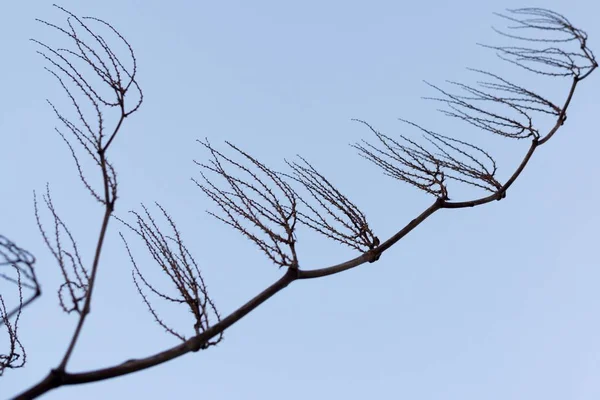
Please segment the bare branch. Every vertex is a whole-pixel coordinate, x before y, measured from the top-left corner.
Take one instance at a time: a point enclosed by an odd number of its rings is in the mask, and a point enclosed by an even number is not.
[[[44,229],[41,218],[39,205],[37,200],[37,196],[34,192],[34,204],[36,221],[44,242],[52,254],[60,268],[63,278],[63,282],[60,286],[58,293],[59,302],[63,310],[67,313],[74,312],[81,315],[82,309],[82,302],[85,298],[88,292],[90,276],[88,271],[84,264],[73,235],[61,218],[59,216],[53,204],[50,192],[49,185],[46,186],[46,193],[42,197],[47,209],[50,213],[53,227],[50,231]],[[63,236],[66,236],[66,244]]]
[[[448,109],[439,110],[447,116],[459,119],[479,129],[512,139],[531,139],[532,147],[507,183],[503,186],[496,178],[497,164],[490,153],[470,143],[431,131],[412,122],[400,120],[422,131],[424,139],[435,148],[431,150],[402,134],[399,141],[377,131],[370,125],[361,120],[376,136],[384,147],[378,147],[365,141],[354,145],[361,155],[384,170],[385,174],[408,183],[441,199],[449,200],[446,180],[450,179],[476,187],[492,193],[489,197],[454,204],[465,204],[476,205],[503,198],[507,189],[522,170],[537,146],[544,144],[566,120],[566,112],[576,85],[597,67],[593,54],[587,47],[587,34],[572,26],[567,19],[554,12],[536,8],[509,10],[512,16],[499,15],[518,24],[508,29],[536,30],[541,33],[551,33],[555,36],[547,38],[506,34],[499,31],[503,36],[535,44],[552,42],[558,46],[566,46],[572,41],[580,45],[573,52],[553,47],[534,48],[485,46],[502,52],[501,58],[518,65],[534,73],[551,77],[562,76],[573,76],[573,83],[563,107],[535,92],[492,73],[475,69],[470,69],[490,79],[478,82],[477,87],[455,82],[448,83],[460,89],[461,93],[452,93],[437,86],[427,83],[443,96],[427,98],[444,104]],[[541,115],[555,117],[556,123],[543,138],[535,124],[535,118]],[[544,65],[543,69],[529,67],[530,63]],[[515,56],[514,60],[505,56],[507,55]],[[444,208],[448,208],[450,203],[445,203]]]
[[[566,121],[566,113],[579,82],[584,79],[598,66],[592,52],[587,47],[587,35],[557,13],[537,8],[509,10],[510,15],[501,17],[518,24],[508,28],[520,30],[524,35],[502,34],[506,37],[527,42],[531,47],[493,47],[501,58],[545,77],[571,76],[572,84],[561,106],[532,91],[489,72],[474,70],[488,79],[473,86],[450,82],[460,93],[452,93],[432,85],[441,95],[435,99],[447,107],[444,113],[478,128],[510,139],[530,139],[529,148],[509,179],[503,185],[496,177],[496,163],[488,151],[469,142],[432,131],[407,120],[400,120],[421,132],[422,138],[416,139],[407,134],[394,139],[377,131],[369,124],[360,120],[377,138],[376,146],[365,141],[354,145],[361,155],[383,169],[386,174],[435,196],[435,202],[381,244],[371,231],[362,212],[307,162],[290,164],[292,175],[277,173],[232,144],[227,143],[241,162],[219,152],[206,140],[200,142],[213,156],[208,164],[197,163],[202,169],[203,183],[195,182],[221,210],[221,215],[212,214],[250,239],[276,264],[287,269],[282,277],[222,320],[208,295],[197,264],[185,246],[173,221],[163,208],[158,206],[173,233],[172,237],[164,235],[146,208],[140,214],[134,213],[136,223],[128,226],[143,240],[151,255],[175,287],[177,295],[170,294],[145,278],[125,241],[132,264],[135,284],[156,321],[171,334],[184,342],[147,357],[129,360],[115,366],[79,373],[66,373],[65,368],[87,314],[103,241],[116,197],[116,178],[104,155],[124,119],[139,107],[139,103],[127,111],[122,100],[125,89],[135,88],[135,58],[132,72],[125,68],[103,38],[91,32],[87,26],[69,13],[68,29],[45,23],[75,40],[76,51],[54,50],[40,43],[54,69],[54,73],[72,101],[76,103],[65,81],[73,81],[76,90],[97,110],[102,106],[119,106],[121,114],[112,135],[103,134],[102,113],[97,114],[98,125],[91,126],[75,104],[81,123],[77,127],[58,114],[59,118],[95,163],[99,165],[103,175],[103,189],[98,189],[84,179],[81,165],[75,162],[85,186],[106,208],[83,307],[77,327],[63,361],[41,381],[17,397],[27,399],[41,395],[57,387],[104,380],[149,368],[218,343],[224,331],[296,280],[307,280],[336,274],[379,259],[382,254],[439,210],[450,208],[468,208],[503,199],[507,191],[524,170],[537,148],[549,140]],[[326,236],[363,252],[357,257],[328,267],[306,270],[300,269],[295,249],[295,227],[297,220]],[[72,267],[87,277],[76,251],[68,250],[76,246],[70,234],[56,214],[48,192],[44,200],[54,219],[54,236],[45,235],[38,219],[44,240],[61,266],[73,275]],[[164,322],[151,302],[150,295],[169,303],[185,304],[195,317],[194,336],[187,338]],[[66,58],[71,56],[92,68],[98,79],[108,85],[116,94],[116,102],[95,91]],[[448,181],[463,183],[488,192],[484,197],[462,201],[449,201]],[[293,190],[283,177],[290,178],[303,185],[319,206],[311,206]],[[539,115],[555,118],[554,125],[544,136],[534,122]],[[84,29],[100,49],[94,50],[81,39],[76,29]],[[296,209],[298,200],[309,209],[304,213]],[[112,85],[126,76],[129,84]],[[573,43],[579,44],[579,50],[563,48]],[[527,35],[532,31],[544,34],[541,38]],[[22,277],[18,275],[15,282],[22,288]],[[217,322],[211,325],[209,316],[216,316]],[[67,245],[63,244],[62,235],[68,236]],[[111,26],[101,21],[122,39]]]
[[[376,135],[383,147],[377,147],[366,141],[351,146],[356,148],[361,156],[383,169],[386,175],[410,184],[421,190],[440,198],[447,198],[447,191],[444,175],[439,162],[436,157],[422,146],[401,135],[402,142],[395,140],[376,130],[367,122],[360,120],[354,120],[365,125]]]
[[[24,301],[22,307],[34,300],[41,295],[41,288],[36,275],[34,265],[36,261],[34,256],[27,251],[21,248],[4,236],[0,234],[0,279],[16,285],[19,281],[22,288],[32,292],[31,297]],[[16,310],[8,313],[9,318],[15,314]]]
[[[230,143],[226,142],[243,160],[250,163],[250,168],[226,156],[212,147],[208,140],[198,142],[208,149],[213,158],[208,165],[194,161],[197,165],[223,179],[229,188],[221,189],[201,171],[205,184],[194,181],[210,199],[216,203],[224,214],[222,216],[209,212],[213,216],[236,229],[255,243],[270,260],[281,267],[298,268],[298,261],[295,248],[296,239],[294,232],[297,220],[297,195],[288,183],[281,178],[282,175],[267,167],[251,156]],[[228,172],[228,168],[239,170],[243,177],[239,178]]]
[[[298,221],[327,237],[362,252],[371,250],[379,245],[379,240],[373,233],[367,222],[365,215],[345,196],[309,163],[303,158],[299,156],[301,163],[285,161],[293,171],[293,175],[284,175],[302,184],[319,206],[315,207],[301,197],[297,197],[308,209],[308,213],[298,211]]]
[[[57,131],[66,143],[76,164],[80,179],[92,197],[101,203],[107,205],[115,202],[117,191],[117,181],[114,169],[106,157],[106,151],[115,138],[124,119],[139,109],[144,97],[136,80],[137,62],[131,46],[113,26],[99,19],[90,17],[80,18],[61,7],[55,6],[67,15],[66,28],[41,20],[39,22],[66,36],[75,49],[54,48],[38,40],[31,39],[42,48],[37,52],[51,65],[46,68],[57,80],[70,101],[77,116],[78,123],[73,122],[57,109],[53,103],[49,102],[57,117],[70,134],[68,135],[57,129]],[[101,28],[105,28],[125,46],[128,52],[130,68],[124,66],[125,64],[107,44],[105,38],[93,30]],[[86,177],[78,149],[100,168],[103,184],[102,188],[95,188]],[[115,127],[109,134],[106,130],[105,112],[114,108],[119,111]],[[92,115],[86,115],[85,108],[93,110]],[[132,101],[125,101],[133,95]],[[88,22],[95,24],[94,29]]]
[[[361,156],[383,169],[386,175],[408,183],[423,191],[442,199],[449,199],[447,179],[465,183],[492,193],[502,186],[495,177],[496,171],[496,163],[489,153],[479,147],[466,142],[436,133],[409,121],[400,120],[411,126],[418,128],[423,134],[423,139],[429,144],[430,150],[425,144],[420,144],[404,135],[400,135],[401,140],[394,139],[376,130],[369,124],[360,120],[355,120],[365,125],[377,136],[382,147],[378,147],[365,141],[352,145],[358,150]]]
[[[23,367],[26,362],[26,353],[18,335],[20,317],[24,309],[41,295],[41,289],[36,276],[34,268],[35,258],[28,252],[15,244],[4,236],[0,235],[0,282],[4,287],[0,295],[0,326],[6,334],[8,341],[8,347],[3,341],[0,350],[0,377],[8,369],[15,369]],[[15,292],[15,300],[8,297],[10,288]],[[32,293],[25,298],[28,292]],[[11,307],[12,302],[16,304]]]
[[[135,217],[135,227],[120,219],[118,219],[137,234],[143,241],[152,257],[174,286],[178,295],[174,297],[158,289],[145,278],[134,258],[125,237],[121,235],[133,266],[132,276],[138,291],[156,322],[169,333],[183,341],[187,340],[185,336],[177,332],[172,328],[161,318],[145,292],[144,288],[161,300],[171,303],[184,304],[194,317],[194,334],[198,335],[210,328],[211,324],[210,319],[214,318],[218,323],[220,316],[215,305],[208,294],[206,286],[197,263],[185,245],[173,220],[163,207],[156,203],[172,232],[173,236],[165,236],[146,207],[142,205],[144,213],[131,212]],[[215,345],[223,338],[221,334],[214,340],[208,341],[204,348]]]
[[[455,82],[449,82],[466,92],[468,96],[447,92],[434,85],[426,83],[445,96],[444,98],[432,97],[425,98],[445,103],[449,109],[439,110],[447,116],[457,118],[478,128],[507,138],[520,139],[540,136],[533,124],[531,113],[535,111],[552,115],[559,115],[561,110],[551,102],[532,92],[511,83],[493,74],[483,71],[476,71],[494,78],[496,82],[481,81],[478,86],[489,90],[485,91],[471,86]],[[516,115],[507,115],[499,111],[492,111],[489,105],[500,106]],[[505,93],[510,97],[502,97]]]
[[[507,9],[508,14],[495,14],[500,17],[517,24],[507,28],[511,30],[525,32],[521,34],[512,34],[495,29],[500,34],[511,39],[515,39],[538,47],[496,46],[481,45],[484,47],[496,50],[498,55],[502,59],[534,73],[553,77],[562,76],[571,76],[578,79],[583,79],[591,73],[598,65],[592,52],[587,46],[587,34],[582,30],[575,27],[563,16],[550,10],[538,8]],[[534,33],[542,33],[545,37],[537,37]],[[570,50],[565,46],[574,44]]]
[[[56,130],[67,145],[74,160],[81,181],[92,197],[105,207],[91,268],[84,267],[73,236],[56,212],[48,189],[44,201],[53,218],[54,229],[52,235],[47,234],[42,227],[37,202],[35,201],[37,222],[45,242],[59,265],[64,281],[59,290],[59,299],[64,311],[69,313],[75,311],[79,316],[78,322],[65,354],[56,371],[64,371],[77,342],[90,307],[95,279],[100,261],[100,257],[109,222],[117,197],[117,182],[116,171],[107,158],[107,152],[120,130],[125,119],[139,109],[144,97],[136,80],[137,62],[131,46],[123,36],[110,24],[97,18],[86,17],[80,18],[61,7],[54,5],[66,15],[66,26],[62,27],[42,20],[37,20],[65,39],[70,47],[60,48],[52,47],[38,40],[32,39],[40,48],[37,52],[50,64],[46,69],[58,82],[71,104],[76,118],[75,123],[49,102],[57,117],[68,133]],[[97,168],[101,181],[100,185],[91,181],[87,172],[87,162]],[[107,43],[113,41],[125,49],[124,57]],[[106,123],[108,111],[114,113],[114,127],[109,129],[113,123]],[[62,235],[68,236],[66,247]]]

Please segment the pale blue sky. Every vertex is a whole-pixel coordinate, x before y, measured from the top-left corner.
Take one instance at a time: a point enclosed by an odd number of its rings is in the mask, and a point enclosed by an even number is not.
[[[373,264],[320,280],[296,282],[226,332],[220,346],[148,370],[109,381],[55,390],[46,399],[167,398],[245,399],[516,399],[600,399],[600,310],[598,244],[598,120],[600,83],[598,71],[580,86],[563,130],[540,150],[504,201],[469,210],[441,210]],[[126,1],[80,2],[72,0],[59,3],[78,15],[92,15],[109,21],[133,44],[139,64],[139,82],[146,96],[142,109],[127,122],[111,153],[120,178],[119,214],[144,203],[160,202],[171,212],[201,267],[211,294],[224,316],[282,275],[250,242],[203,212],[214,207],[189,180],[199,174],[192,160],[207,157],[194,139],[207,137],[217,146],[228,139],[275,168],[283,168],[283,159],[299,153],[315,164],[364,211],[377,236],[387,238],[432,203],[433,199],[387,177],[355,154],[348,144],[371,136],[350,118],[363,118],[390,135],[408,131],[396,118],[404,117],[452,135],[462,129],[419,97],[433,94],[421,80],[442,84],[446,79],[473,82],[465,67],[485,68],[516,80],[525,76],[499,61],[475,43],[500,43],[489,26],[503,23],[491,14],[506,8],[540,6],[554,9],[588,32],[592,49],[600,55],[600,5],[592,0],[518,2],[469,0],[417,2],[379,1],[220,1]],[[63,15],[46,1],[16,1],[3,4],[0,22],[3,61],[0,65],[0,164],[2,192],[0,232],[34,253],[45,296],[26,311],[20,328],[29,361],[25,369],[7,372],[0,380],[0,397],[5,398],[40,380],[61,359],[76,319],[61,313],[55,296],[60,274],[38,234],[33,214],[32,193],[50,182],[56,206],[80,242],[85,259],[89,262],[103,213],[80,185],[67,149],[52,129],[57,123],[44,99],[62,102],[62,92],[47,73],[29,38],[51,39],[34,17],[62,23]],[[113,222],[102,261],[94,305],[69,370],[88,370],[151,354],[177,343],[152,321],[130,279],[130,265]],[[299,234],[300,263],[305,269],[318,268],[350,258],[353,252],[303,230]],[[483,133],[475,138],[498,156],[501,178],[507,177],[526,145],[505,145]],[[563,99],[566,81],[536,86]]]

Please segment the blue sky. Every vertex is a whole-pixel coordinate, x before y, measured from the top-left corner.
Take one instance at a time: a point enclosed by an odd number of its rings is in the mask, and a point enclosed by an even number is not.
[[[197,397],[216,399],[394,398],[421,399],[596,399],[600,397],[600,341],[597,240],[599,226],[597,172],[599,80],[597,72],[579,87],[564,127],[536,156],[504,200],[470,210],[447,210],[437,213],[376,262],[332,277],[294,283],[226,332],[224,341],[218,346],[139,373],[104,382],[60,389],[44,396],[48,399],[162,398]],[[106,1],[100,2],[63,1],[59,4],[79,15],[95,16],[111,22],[135,47],[145,102],[115,142],[112,155],[121,182],[117,214],[158,200],[171,213],[201,267],[212,297],[225,316],[283,274],[248,241],[204,212],[215,208],[189,179],[200,175],[192,160],[205,160],[207,155],[194,140],[208,137],[216,147],[229,140],[276,169],[283,169],[283,160],[300,153],[321,170],[364,211],[377,236],[387,238],[431,204],[432,199],[407,185],[386,177],[374,166],[359,158],[348,144],[372,136],[351,118],[363,119],[390,135],[408,132],[396,118],[406,118],[448,134],[464,134],[465,128],[435,112],[436,105],[420,99],[433,94],[422,80],[440,84],[447,80],[471,82],[475,79],[464,67],[486,68],[518,81],[529,77],[499,61],[475,43],[500,43],[490,26],[503,24],[491,14],[506,8],[540,6],[554,9],[588,32],[592,49],[600,52],[599,6],[593,1],[481,2],[461,0],[401,3],[389,1],[217,2]],[[35,226],[31,193],[50,183],[56,207],[76,235],[85,259],[89,262],[103,213],[80,185],[68,150],[53,130],[57,123],[45,99],[63,103],[61,92],[28,38],[53,39],[35,17],[62,23],[63,15],[48,2],[7,2],[0,15],[3,61],[0,65],[0,165],[2,188],[0,232],[34,253],[45,296],[28,309],[19,328],[29,359],[25,369],[8,372],[0,381],[0,396],[6,397],[30,386],[58,364],[76,321],[60,312],[55,294],[61,277]],[[103,256],[93,308],[68,370],[88,370],[151,354],[177,344],[149,316],[131,281],[131,267],[113,222]],[[355,253],[304,230],[299,233],[300,262],[304,269],[319,268],[351,258]],[[527,145],[508,143],[470,130],[477,143],[489,146],[500,162],[500,178],[508,176]],[[561,103],[567,82],[529,81]],[[186,328],[185,313],[173,316],[175,325]],[[148,276],[160,279],[148,261]]]

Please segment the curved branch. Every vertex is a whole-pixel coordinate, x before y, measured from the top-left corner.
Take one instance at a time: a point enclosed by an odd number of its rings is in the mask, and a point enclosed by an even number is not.
[[[51,371],[45,379],[15,398],[20,399],[33,398],[59,386],[100,381],[146,369],[207,347],[211,339],[219,335],[295,280],[316,278],[336,274],[379,259],[382,254],[440,209],[472,207],[503,199],[507,191],[520,175],[539,146],[547,142],[565,122],[567,109],[574,94],[577,83],[587,77],[598,65],[586,43],[587,34],[572,26],[566,18],[548,10],[530,8],[510,11],[515,17],[504,17],[518,24],[515,29],[537,29],[547,33],[564,34],[567,38],[539,39],[516,35],[503,34],[517,40],[558,44],[573,42],[579,43],[580,53],[558,50],[554,47],[539,49],[516,47],[492,47],[500,53],[500,57],[531,71],[550,76],[572,75],[573,82],[563,107],[559,112],[553,102],[486,72],[498,81],[480,83],[484,90],[458,84],[468,95],[458,95],[439,90],[446,97],[442,100],[452,109],[446,114],[464,120],[480,128],[503,136],[515,138],[532,137],[532,142],[523,159],[506,183],[502,185],[494,179],[495,164],[487,152],[471,144],[426,130],[417,125],[435,149],[429,150],[412,139],[402,136],[403,142],[397,141],[376,131],[368,125],[384,147],[377,148],[368,144],[356,146],[364,155],[389,174],[435,196],[435,202],[385,242],[374,244],[360,256],[333,266],[311,270],[300,269],[293,249],[296,194],[276,173],[232,145],[231,146],[281,190],[291,205],[282,205],[269,187],[249,168],[226,157],[212,148],[208,142],[203,143],[213,154],[213,164],[202,166],[226,179],[232,191],[220,189],[208,182],[202,189],[227,213],[226,221],[256,242],[267,255],[275,255],[278,265],[287,267],[286,273],[278,280],[228,316],[182,343],[148,357],[130,360],[112,367],[77,373],[66,373],[65,366],[89,308],[94,277],[106,228],[116,197],[116,183],[114,172],[103,156],[114,135],[102,146],[102,135],[98,136],[98,159],[103,172],[106,210],[92,270],[92,276],[84,310],[69,349],[59,368]],[[444,178],[449,177],[448,170],[466,177],[456,179],[462,182],[474,184],[470,179],[475,179],[488,184],[496,190],[491,195],[467,201],[449,202]],[[556,123],[545,136],[539,135],[528,112],[540,112],[557,116]],[[487,111],[476,102],[491,102],[507,107],[524,118],[525,122]],[[257,238],[240,226],[232,212],[253,223],[274,241],[274,245]],[[225,172],[220,161],[232,164],[250,176],[246,182]],[[309,186],[324,179],[312,169],[300,170]],[[109,79],[108,62],[100,65],[93,63],[99,76]],[[280,242],[292,247],[292,256],[283,254],[277,246]],[[275,233],[267,223],[277,224],[285,230],[286,237]],[[330,187],[318,189],[318,198],[334,193]],[[468,152],[474,152],[492,162],[491,168]],[[86,49],[77,42],[83,58],[92,60]],[[555,72],[530,67],[531,63],[559,70]],[[85,144],[83,130],[71,130]],[[110,62],[116,69],[114,53],[107,51]],[[355,209],[349,206],[345,211],[355,216]],[[126,115],[121,101],[121,121]],[[88,86],[81,84],[80,89],[86,91]],[[93,92],[88,92],[89,97],[96,99]],[[77,74],[70,74],[71,79],[77,79]],[[524,15],[531,18],[518,19]]]

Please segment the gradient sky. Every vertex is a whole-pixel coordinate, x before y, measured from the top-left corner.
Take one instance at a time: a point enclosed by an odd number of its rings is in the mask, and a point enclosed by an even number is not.
[[[220,345],[138,373],[103,382],[55,390],[45,399],[168,398],[237,399],[361,399],[552,400],[600,398],[600,310],[598,244],[598,173],[600,73],[596,72],[578,88],[567,122],[556,137],[542,147],[504,200],[469,210],[441,210],[376,262],[321,280],[296,282],[231,328]],[[192,160],[206,160],[207,155],[194,140],[207,137],[220,149],[224,140],[230,140],[277,170],[297,153],[307,158],[363,210],[376,234],[385,240],[434,201],[410,186],[393,180],[355,154],[349,144],[372,135],[350,118],[364,119],[389,135],[411,132],[396,119],[407,118],[444,133],[459,135],[465,128],[435,112],[436,105],[420,98],[434,93],[422,81],[442,84],[446,80],[473,82],[474,78],[464,67],[486,68],[512,80],[529,79],[521,72],[501,62],[475,43],[504,43],[489,27],[505,24],[491,13],[507,8],[544,6],[560,12],[589,34],[591,47],[600,55],[600,3],[590,0],[517,2],[513,1],[435,0],[427,2],[359,1],[123,1],[81,2],[72,0],[59,3],[78,15],[95,16],[109,21],[127,38],[136,51],[145,103],[126,125],[114,145],[112,157],[121,181],[117,215],[158,200],[172,215],[202,269],[211,294],[223,316],[228,314],[283,274],[248,241],[204,212],[215,208],[189,179],[200,175]],[[75,325],[75,317],[61,314],[56,295],[60,273],[39,235],[33,213],[32,193],[50,183],[57,209],[76,236],[89,264],[103,209],[91,200],[80,184],[67,148],[52,128],[58,124],[45,98],[64,104],[63,93],[48,73],[29,38],[53,39],[35,17],[62,24],[64,16],[47,1],[12,1],[2,5],[0,24],[3,60],[0,64],[0,159],[1,183],[0,232],[35,254],[44,297],[26,310],[19,329],[29,358],[26,368],[8,372],[0,380],[0,397],[5,398],[34,384],[59,362]],[[105,247],[92,310],[68,371],[90,370],[161,351],[178,343],[154,323],[131,282],[131,266],[117,233],[120,227],[114,222]],[[353,258],[353,252],[303,229],[299,234],[300,266],[309,270]],[[498,156],[503,180],[511,173],[527,145],[500,141],[486,133],[469,131],[472,138]],[[562,104],[567,81],[530,81]],[[172,316],[175,326],[186,327],[186,313]],[[153,263],[143,264],[151,279],[160,279]]]

